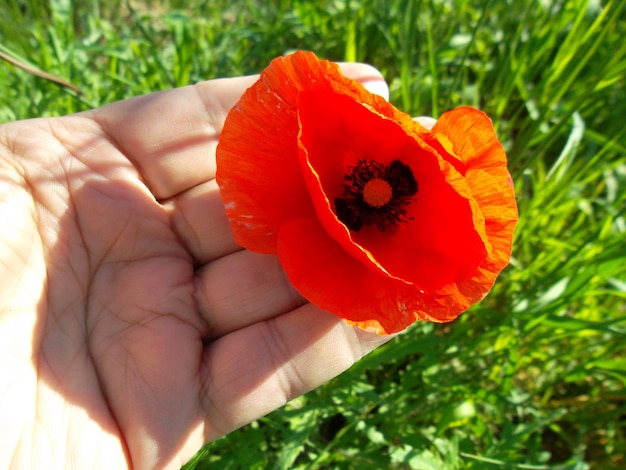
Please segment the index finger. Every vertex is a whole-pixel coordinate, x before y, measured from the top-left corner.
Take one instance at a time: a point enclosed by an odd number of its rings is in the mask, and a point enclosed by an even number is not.
[[[115,103],[93,111],[90,116],[98,123],[113,142],[138,169],[148,187],[157,199],[163,200],[213,178],[215,173],[215,148],[226,115],[246,88],[256,81],[256,76],[212,80],[195,85],[151,94]]]
[[[157,199],[164,200],[215,177],[215,149],[226,115],[236,103],[243,92],[257,80],[258,76],[242,77],[212,80],[181,88],[147,95],[112,104],[91,112],[91,117],[98,122],[114,143],[137,167],[145,182]],[[387,86],[380,72],[368,65],[351,63],[340,65],[344,74],[362,83],[374,93],[387,97]]]

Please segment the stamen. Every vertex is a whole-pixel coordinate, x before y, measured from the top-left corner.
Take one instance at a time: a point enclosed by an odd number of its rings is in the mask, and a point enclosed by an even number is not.
[[[359,160],[355,166],[348,168],[348,172],[344,175],[343,196],[334,200],[337,218],[352,231],[358,231],[365,226],[375,226],[382,232],[394,227],[399,223],[405,223],[413,219],[407,216],[407,206],[415,201],[413,197],[417,192],[418,185],[409,166],[398,160],[392,161],[388,166],[373,160]]]

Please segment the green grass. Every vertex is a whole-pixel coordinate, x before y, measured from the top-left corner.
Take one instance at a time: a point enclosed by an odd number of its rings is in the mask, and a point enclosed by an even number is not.
[[[490,296],[451,325],[418,324],[326,385],[262,419],[207,446],[187,468],[406,468],[429,469],[618,469],[626,465],[626,137],[626,0],[598,1],[431,0],[243,1],[210,0],[190,6],[183,1],[83,2],[74,7],[69,0],[0,0],[0,50],[79,86],[81,94],[29,74],[7,63],[0,63],[0,122],[37,116],[66,114],[128,97],[208,79],[258,72],[275,56],[303,47],[332,60],[357,60],[375,64],[389,80],[392,102],[413,115],[435,115],[460,104],[476,105],[490,114],[506,147],[516,185],[520,215],[512,263],[501,276]]]

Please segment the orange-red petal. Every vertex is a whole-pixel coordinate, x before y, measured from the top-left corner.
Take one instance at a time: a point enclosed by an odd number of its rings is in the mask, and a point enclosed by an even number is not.
[[[314,54],[300,51],[289,56],[277,58],[262,72],[258,81],[243,94],[240,100],[227,116],[217,149],[217,180],[226,211],[237,242],[250,250],[267,253],[275,253],[278,228],[289,220],[311,214],[313,210],[299,168],[297,153],[298,121],[296,107],[297,97],[301,90],[316,89],[336,89],[354,98],[378,103],[385,108],[394,109],[384,99],[369,93],[357,82],[342,75],[337,65],[331,62],[318,60]]]
[[[318,220],[311,218],[293,220],[281,229],[278,241],[278,255],[282,266],[293,285],[303,296],[316,305],[343,318],[356,326],[382,334],[390,334],[401,330],[420,318],[418,313],[427,307],[421,304],[422,296],[417,288],[368,269],[354,257],[349,256],[343,248],[329,236]]]
[[[319,219],[327,231],[349,253],[373,269],[379,270],[424,290],[431,292],[448,284],[471,278],[486,255],[486,248],[481,235],[484,231],[482,219],[475,228],[469,194],[465,182],[452,166],[439,157],[436,151],[419,139],[409,136],[396,122],[376,113],[350,98],[331,91],[318,90],[301,93],[298,100],[300,125],[300,156],[306,181]],[[411,168],[419,186],[415,201],[407,206],[409,221],[400,223],[383,233],[375,227],[365,227],[357,233],[349,231],[334,214],[332,201],[341,194],[341,183],[348,168],[356,163],[355,156],[385,164],[398,159]]]
[[[511,255],[514,231],[518,216],[513,183],[507,167],[507,161],[505,152],[497,137],[491,121],[487,115],[481,111],[470,107],[460,107],[442,115],[432,130],[434,135],[447,150],[442,152],[444,158],[457,160],[460,164],[468,185],[484,219],[486,235],[492,248],[473,279],[454,285],[448,286],[442,294],[452,292],[457,299],[468,307],[482,299],[491,288],[498,275],[508,263]]]

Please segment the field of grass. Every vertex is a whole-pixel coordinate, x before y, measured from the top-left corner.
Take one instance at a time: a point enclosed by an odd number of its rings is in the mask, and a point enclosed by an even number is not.
[[[140,1],[0,0],[0,51],[79,87],[80,93],[0,60],[0,122],[37,116],[63,115],[133,96],[213,78],[259,72],[273,57],[297,49],[308,49],[327,59],[365,61],[382,70],[390,85],[392,102],[409,114],[435,116],[462,103],[480,107],[491,116],[508,153],[520,211],[513,257],[490,296],[450,325],[417,324],[336,379],[279,410],[205,447],[186,468],[326,468],[505,469],[552,470],[615,469],[626,467],[626,45],[626,0],[321,0],[270,0]]]

